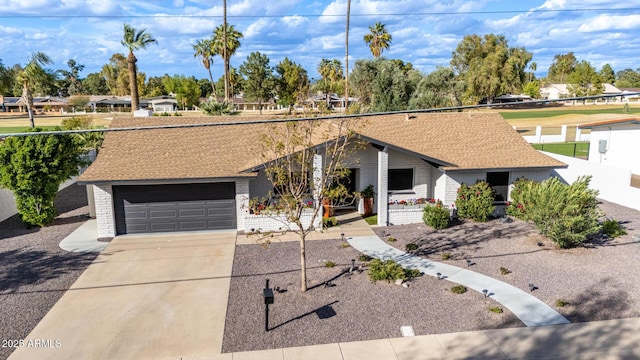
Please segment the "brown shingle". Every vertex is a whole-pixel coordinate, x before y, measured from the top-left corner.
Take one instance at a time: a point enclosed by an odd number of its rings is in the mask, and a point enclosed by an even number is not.
[[[259,152],[260,137],[265,133],[275,131],[272,126],[281,127],[285,125],[256,124],[250,122],[256,118],[228,117],[221,118],[203,117],[115,118],[111,127],[155,126],[169,124],[198,124],[216,122],[245,121],[237,125],[110,132],[106,135],[103,147],[97,160],[81,175],[80,180],[86,182],[140,180],[198,179],[255,176],[244,171],[259,165],[262,161]],[[444,164],[444,170],[527,168],[540,167],[562,167],[566,165],[535,150],[497,113],[474,112],[470,113],[448,113],[414,114],[408,121],[406,115],[390,115],[365,118],[353,130],[376,142],[387,144]],[[322,122],[322,133],[314,138],[314,144],[323,143],[329,124],[327,120]]]

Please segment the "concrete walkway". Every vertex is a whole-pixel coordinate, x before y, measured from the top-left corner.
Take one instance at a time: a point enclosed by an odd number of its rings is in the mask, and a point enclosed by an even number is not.
[[[90,219],[62,240],[59,245],[61,249],[71,252],[77,252],[81,253],[92,252],[100,252],[106,248],[109,242],[101,242],[96,239],[98,238],[97,231],[97,224],[95,219]]]
[[[405,268],[418,269],[426,275],[437,277],[439,273],[444,280],[451,281],[465,286],[481,293],[486,289],[490,297],[507,308],[527,326],[535,326],[567,324],[568,320],[543,302],[532,295],[514,286],[470,270],[447,264],[440,263],[424,259],[397,249],[387,244],[378,237],[374,236],[363,236],[349,237],[348,241],[354,248],[367,255],[384,260],[393,260]]]

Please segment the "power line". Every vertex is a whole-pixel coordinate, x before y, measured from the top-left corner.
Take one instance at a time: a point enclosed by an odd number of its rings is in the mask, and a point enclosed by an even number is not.
[[[577,101],[593,99],[610,98],[625,96],[640,95],[640,92],[605,95],[586,96],[565,98],[557,100],[537,100],[512,103],[486,104],[445,107],[440,108],[405,110],[373,113],[338,115],[315,117],[275,119],[234,121],[190,124],[184,124],[130,127],[74,130],[48,131],[18,133],[6,134],[0,134],[0,139],[11,137],[20,137],[38,135],[51,135],[78,134],[98,132],[110,132],[133,131],[185,128],[190,128],[211,127],[256,124],[284,123],[295,121],[314,121],[353,118],[375,117],[376,116],[406,114],[469,110],[473,109],[505,107],[553,103],[569,101]]]
[[[386,16],[433,16],[456,15],[482,15],[540,13],[566,13],[589,12],[631,12],[640,11],[640,8],[634,7],[626,8],[588,8],[566,9],[547,9],[525,10],[497,10],[491,11],[431,12],[391,13],[369,13],[351,14],[351,17]],[[14,15],[0,15],[0,18],[25,19],[53,19],[76,18],[89,18],[93,19],[108,18],[215,18],[222,18],[222,15],[155,14],[145,15],[75,15],[71,14],[57,15],[33,15],[18,14]],[[276,18],[296,16],[303,17],[345,17],[345,14],[281,14],[277,15],[227,15],[228,18]]]

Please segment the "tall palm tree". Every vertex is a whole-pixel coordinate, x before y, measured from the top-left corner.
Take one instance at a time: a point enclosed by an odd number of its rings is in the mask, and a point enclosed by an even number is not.
[[[224,88],[225,102],[229,103],[229,66],[226,60],[224,62]],[[227,44],[227,33],[228,29],[227,16],[227,4],[226,0],[223,0],[223,39],[222,43]],[[225,45],[222,50],[222,56],[225,60],[228,56],[228,49]]]
[[[208,71],[213,92],[214,97],[216,93],[215,84],[212,75],[211,68],[210,68],[213,61],[214,52],[213,51],[212,40],[208,39],[204,39],[200,40],[197,40],[193,46],[194,52],[194,58],[200,58],[200,61],[207,71]]]
[[[35,127],[33,111],[33,97],[31,92],[31,88],[41,81],[45,80],[49,76],[44,66],[54,63],[45,53],[38,52],[31,55],[27,64],[17,75],[17,81],[22,83],[22,99],[26,104],[31,127]]]
[[[537,69],[537,63],[535,62],[531,62],[529,66],[529,68],[531,71],[529,75],[529,82],[531,82],[533,78],[534,73]]]
[[[127,59],[131,93],[131,98],[132,112],[138,109],[138,102],[137,69],[136,63],[137,59],[132,51],[137,50],[144,49],[151,44],[157,42],[150,33],[146,33],[146,29],[137,30],[128,24],[124,24],[124,35],[121,44],[129,50],[129,53]]]
[[[346,64],[345,69],[345,104],[344,109],[345,113],[347,112],[349,103],[349,85],[348,81],[349,75],[349,40],[350,6],[351,0],[347,0],[347,5],[346,28],[346,36],[345,43],[346,55],[345,60]]]
[[[214,30],[213,41],[213,45],[214,53],[219,55],[223,58],[225,73],[225,101],[229,102],[229,63],[230,57],[234,55],[237,50],[240,46],[240,39],[243,38],[243,34],[236,30],[233,25],[228,25],[227,23],[226,30],[224,25],[220,25]],[[225,42],[227,46],[224,46]]]
[[[373,55],[376,59],[380,57],[384,49],[389,49],[392,40],[392,36],[387,31],[385,28],[385,24],[379,22],[375,22],[374,26],[369,26],[370,33],[365,35],[364,38],[365,43],[369,46],[371,51]]]

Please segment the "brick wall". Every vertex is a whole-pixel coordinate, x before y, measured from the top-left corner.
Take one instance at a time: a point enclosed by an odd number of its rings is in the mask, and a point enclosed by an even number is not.
[[[106,237],[112,237],[116,235],[115,218],[113,202],[113,197],[112,186],[110,185],[94,185],[94,191],[93,189],[95,204],[98,235],[99,238]]]
[[[238,231],[244,230],[245,226],[245,218],[249,213],[249,195],[250,191],[249,186],[249,179],[236,180],[236,195],[235,199],[236,203],[237,229]]]
[[[285,215],[258,215],[248,214],[244,216],[244,229],[237,228],[248,233],[258,231],[262,232],[273,231],[286,231],[296,229],[296,225],[287,221]],[[305,228],[308,228],[311,223],[311,219],[313,214],[311,211],[304,211],[301,217],[302,223]]]

